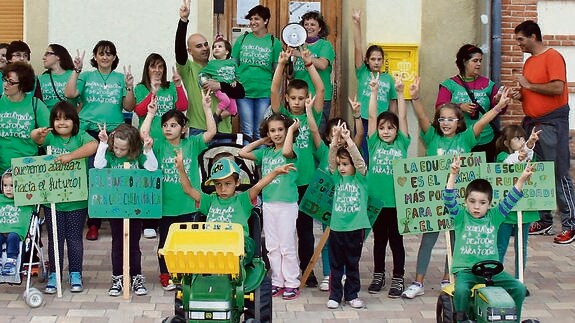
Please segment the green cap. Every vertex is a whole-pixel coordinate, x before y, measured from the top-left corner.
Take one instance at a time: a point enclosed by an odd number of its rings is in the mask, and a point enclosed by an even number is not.
[[[207,185],[211,184],[214,180],[227,178],[235,173],[240,175],[240,169],[238,165],[233,161],[227,158],[223,158],[219,160],[212,166],[210,174],[211,174],[210,178],[206,182]]]

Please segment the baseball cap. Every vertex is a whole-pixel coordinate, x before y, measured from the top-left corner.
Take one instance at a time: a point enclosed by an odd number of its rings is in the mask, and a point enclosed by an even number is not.
[[[240,170],[239,166],[233,161],[227,158],[222,158],[215,163],[211,168],[210,177],[206,182],[207,185],[211,184],[214,180],[221,179],[231,176],[235,173],[239,174]]]

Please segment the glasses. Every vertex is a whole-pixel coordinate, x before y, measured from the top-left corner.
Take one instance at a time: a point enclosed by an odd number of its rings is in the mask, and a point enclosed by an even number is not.
[[[13,53],[12,56],[13,58],[28,59],[30,58],[29,54],[20,52],[15,52],[17,53]]]
[[[55,55],[55,52],[51,51],[46,51],[44,54],[45,58],[47,56]]]
[[[460,119],[456,118],[439,118],[437,119],[439,123],[447,123],[456,122]]]
[[[12,86],[19,84],[21,83],[17,81],[13,81],[7,78],[7,76],[3,76],[5,77],[2,77],[2,80],[6,83]]]

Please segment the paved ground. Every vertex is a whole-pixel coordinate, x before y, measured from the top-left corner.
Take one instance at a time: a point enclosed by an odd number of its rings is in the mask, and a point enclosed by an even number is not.
[[[110,254],[111,238],[106,225],[102,231],[100,241],[85,241],[84,280],[84,293],[71,294],[65,282],[63,297],[58,299],[55,295],[45,295],[45,303],[39,308],[30,310],[21,297],[26,285],[18,286],[0,285],[0,322],[140,322],[157,322],[173,313],[173,292],[162,291],[157,275],[157,263],[154,253],[157,240],[142,239],[143,266],[149,292],[146,296],[135,296],[129,301],[107,296],[111,275]],[[387,298],[387,289],[379,295],[369,295],[367,289],[373,268],[371,257],[372,249],[372,238],[368,238],[361,265],[362,285],[361,296],[367,304],[367,309],[355,310],[348,307],[332,310],[326,309],[327,293],[314,289],[305,289],[298,299],[290,301],[274,299],[274,322],[346,322],[351,321],[400,323],[435,322],[435,307],[443,265],[445,250],[442,239],[438,242],[427,277],[425,295],[412,300],[394,299]],[[575,245],[553,245],[551,236],[536,236],[530,238],[526,283],[531,293],[524,305],[524,318],[537,318],[542,322],[575,322],[575,316]],[[409,236],[405,238],[406,252],[406,283],[412,280],[419,240],[418,236]],[[34,286],[43,290],[44,284],[33,278]],[[321,267],[316,265],[316,272],[321,273]],[[391,266],[389,255],[388,264],[389,271]]]

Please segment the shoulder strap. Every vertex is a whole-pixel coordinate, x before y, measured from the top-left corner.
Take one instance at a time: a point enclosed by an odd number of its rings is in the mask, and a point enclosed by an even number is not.
[[[486,112],[483,108],[477,101],[473,93],[474,92],[471,92],[466,83],[461,77],[458,73],[457,77],[461,82],[461,84],[465,89],[472,102],[474,103],[477,108],[481,113],[485,114]]]
[[[32,97],[32,104],[33,108],[34,118],[35,129],[38,128],[37,117],[37,104],[38,98],[34,97]]]
[[[58,99],[58,100],[62,101],[66,101],[62,99],[58,93],[58,92],[55,86],[53,79],[52,72],[50,71],[47,73],[49,74],[52,87]]]

